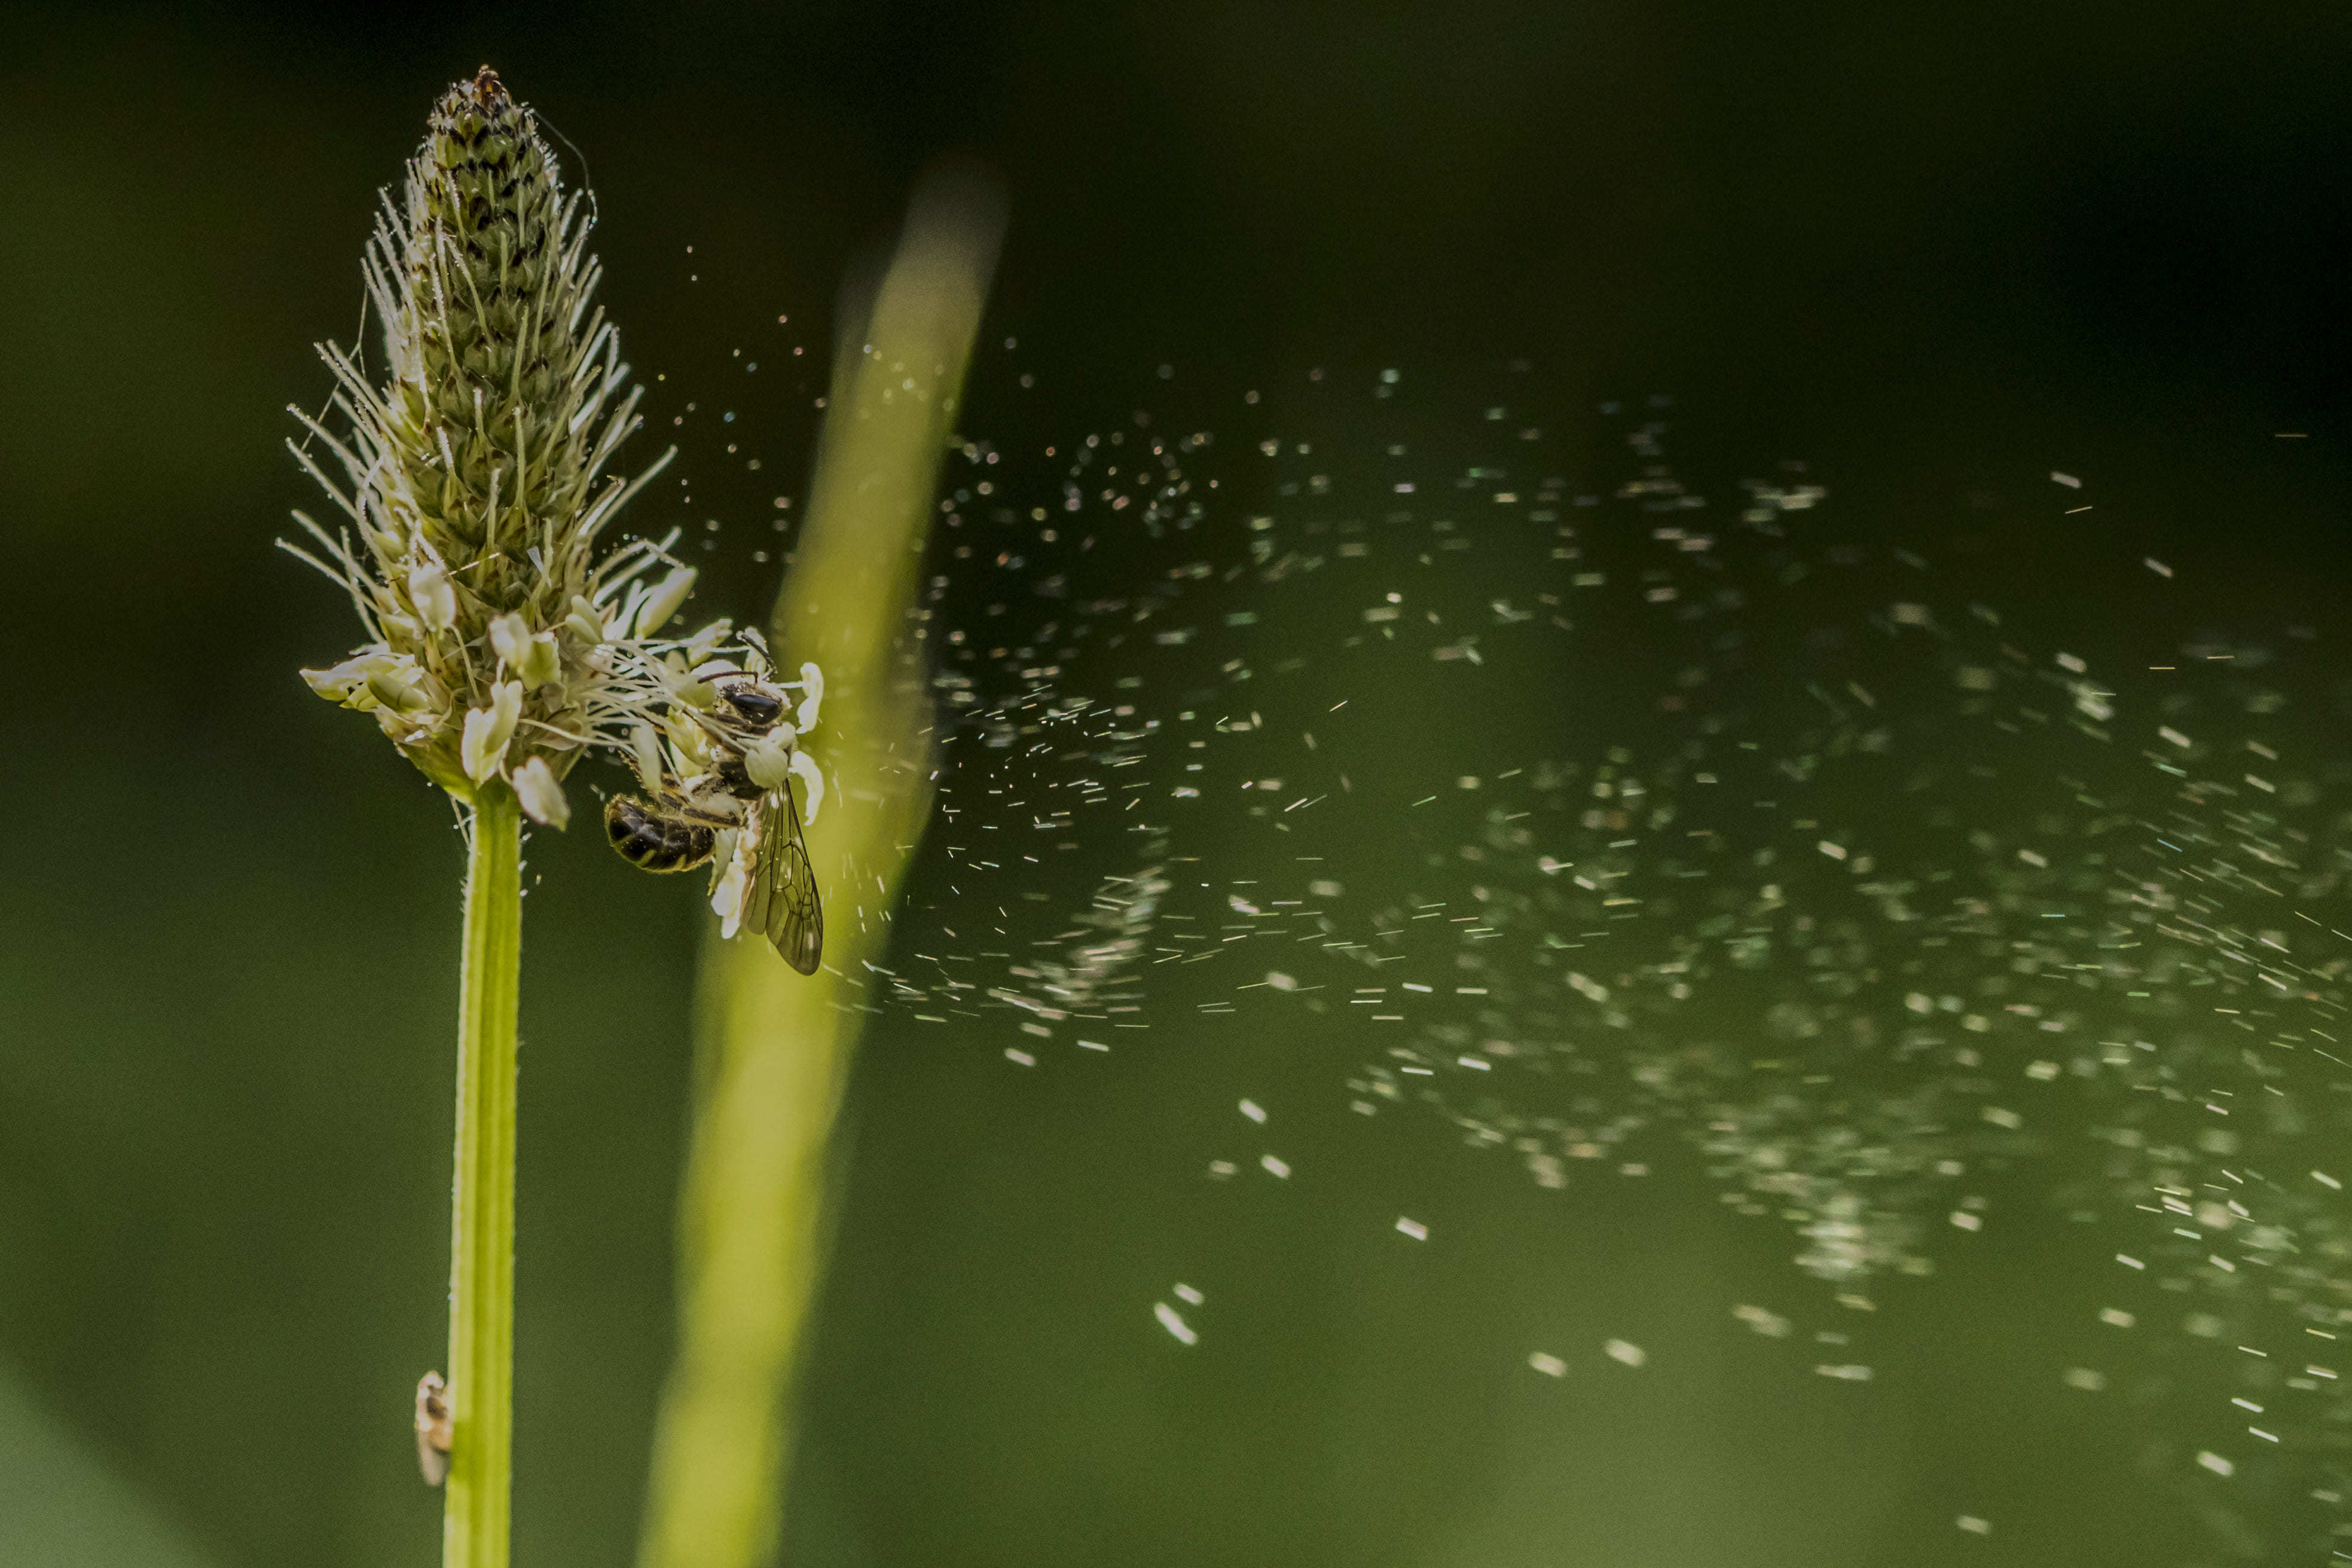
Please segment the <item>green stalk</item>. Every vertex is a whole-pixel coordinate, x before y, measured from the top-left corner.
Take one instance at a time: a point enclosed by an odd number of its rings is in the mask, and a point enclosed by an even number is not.
[[[829,410],[796,565],[776,608],[770,635],[787,669],[808,658],[824,669],[826,695],[816,756],[837,782],[806,839],[826,910],[824,964],[814,977],[793,974],[764,941],[709,942],[700,977],[696,1118],[680,1203],[679,1343],[659,1411],[641,1568],[758,1568],[774,1558],[792,1445],[792,1387],[827,1246],[833,1131],[863,1019],[865,961],[884,959],[892,902],[929,813],[932,715],[912,612],[938,476],[1003,230],[1002,197],[986,176],[937,173],[915,194],[897,252],[867,312],[845,308]]]
[[[598,536],[665,461],[629,482],[605,470],[640,420],[611,323],[591,299],[602,268],[586,246],[594,207],[584,190],[567,193],[535,117],[487,66],[441,96],[398,194],[386,193],[364,267],[372,309],[384,333],[383,360],[325,345],[339,431],[296,409],[308,435],[294,454],[354,527],[329,529],[297,512],[310,544],[287,546],[349,593],[364,631],[362,646],[333,666],[302,672],[319,695],[371,716],[404,756],[473,811],[462,973],[447,1376],[419,1383],[415,1420],[419,1460],[428,1480],[446,1479],[445,1562],[451,1568],[506,1568],[509,1531],[520,817],[561,831],[571,816],[563,779],[597,750],[628,752],[635,732],[667,719],[674,695],[655,672],[721,652],[725,622],[682,642],[657,635],[685,601],[696,573],[651,539],[609,548]]]
[[[520,950],[520,810],[514,792],[495,782],[476,792],[464,916],[453,1203],[448,1394],[452,1415],[452,1454],[446,1489],[444,1568],[507,1568],[509,1533],[519,987]]]

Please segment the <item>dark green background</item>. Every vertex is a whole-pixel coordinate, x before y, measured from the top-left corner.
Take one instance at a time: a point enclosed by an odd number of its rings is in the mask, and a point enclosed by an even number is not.
[[[1972,493],[2021,494],[2053,466],[2098,476],[2101,510],[2070,520],[2042,500],[2009,517],[2007,600],[2051,623],[2118,627],[2080,563],[2159,554],[2203,584],[2217,614],[2329,614],[2352,570],[2343,528],[2352,390],[2352,22],[2339,10],[2185,5],[1466,4],[364,7],[5,7],[0,27],[0,537],[8,567],[0,741],[0,1539],[32,1562],[346,1565],[432,1562],[437,1500],[416,1484],[403,1426],[415,1376],[440,1357],[458,848],[445,809],[362,723],[315,703],[292,676],[352,640],[335,596],[268,547],[308,491],[278,442],[328,384],[309,344],[355,331],[368,214],[446,82],[488,59],[590,161],[611,309],[681,440],[698,505],[730,519],[706,602],[754,609],[767,493],[803,491],[836,281],[940,151],[975,148],[1006,173],[1014,215],[999,292],[969,424],[988,431],[1024,370],[1066,432],[1120,414],[1166,361],[1203,393],[1403,364],[1436,429],[1502,361],[1524,358],[1558,407],[1673,391],[1698,467],[1727,478],[1808,457],[1864,533],[1950,534]],[[1348,1116],[1342,1059],[1165,1030],[1155,1048],[1050,1078],[893,1025],[860,1062],[839,1268],[825,1299],[789,1530],[806,1563],[2065,1564],[2190,1561],[2201,1538],[2162,1503],[2126,1410],[2053,1393],[2086,1315],[2070,1239],[2016,1227],[1898,1302],[1867,1391],[1827,1381],[1724,1318],[1726,1299],[1809,1300],[1780,1233],[1719,1216],[1696,1176],[1601,1205],[1541,1191],[1431,1120]],[[669,1214],[682,1131],[692,916],[579,839],[534,841],[525,1007],[518,1561],[591,1566],[630,1560],[654,1393],[668,1350]],[[1289,1119],[1303,1178],[1274,1199],[1201,1182],[1242,1084]],[[1172,1279],[1212,1271],[1208,1339],[1184,1353],[1148,1316]],[[1402,1207],[1443,1213],[1442,1245],[1403,1252],[1381,1239]],[[1564,1385],[1525,1373],[1540,1344],[1578,1347]],[[1654,1358],[1622,1378],[1595,1348],[1622,1333]],[[2004,1500],[1991,1539],[1951,1528],[1986,1496]],[[763,455],[753,481],[722,454],[730,438]]]

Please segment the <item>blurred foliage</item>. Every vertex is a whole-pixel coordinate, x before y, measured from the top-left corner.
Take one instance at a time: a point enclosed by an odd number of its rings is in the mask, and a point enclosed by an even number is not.
[[[74,1568],[205,1568],[214,1560],[164,1518],[104,1460],[42,1408],[14,1376],[0,1370],[0,1559]]]
[[[1959,11],[1485,5],[554,7],[14,6],[0,83],[0,520],[17,587],[0,642],[24,697],[0,713],[0,775],[17,820],[0,845],[0,1352],[45,1417],[0,1450],[10,1487],[72,1466],[105,1500],[128,1487],[221,1564],[408,1565],[432,1562],[438,1500],[415,1482],[406,1403],[442,1333],[457,843],[444,806],[290,674],[344,637],[346,612],[269,549],[305,486],[283,457],[284,402],[324,399],[311,341],[351,333],[371,206],[442,86],[488,58],[590,160],[611,302],[689,481],[640,519],[709,532],[704,610],[765,609],[813,458],[835,279],[940,148],[971,144],[1005,172],[1022,223],[973,376],[966,428],[1024,452],[1182,397],[1212,425],[1313,366],[1412,365],[1432,444],[1477,412],[1475,369],[1527,357],[1563,413],[1664,389],[1681,393],[1685,466],[1730,477],[1803,455],[1853,507],[1844,527],[1992,539],[2011,602],[2058,625],[2124,615],[2084,588],[2085,554],[2159,555],[2228,613],[2329,614],[2352,570],[2342,519],[2351,363],[2347,17],[2075,3]],[[2184,1521],[2135,1492],[2138,1439],[2118,1406],[2073,1401],[2000,1346],[2065,1341],[2097,1299],[2063,1233],[2016,1227],[1882,1313],[1882,1375],[1868,1396],[1735,1351],[1718,1301],[1784,1288],[1787,1239],[1715,1212],[1696,1180],[1616,1208],[1569,1206],[1409,1117],[1362,1124],[1314,1046],[1170,1029],[1104,1074],[1024,1075],[936,1031],[882,1024],[857,1061],[837,1263],[818,1305],[787,1546],[808,1563],[1935,1563],[1988,1545],[1950,1530],[1969,1494],[2020,1488],[1994,1547],[2013,1563],[2158,1561],[2189,1552]],[[629,1561],[672,1322],[672,1226],[686,1134],[698,906],[576,834],[529,843],[517,1432],[519,1559],[592,1567]],[[1298,1185],[1240,1203],[1198,1173],[1241,1084],[1297,1125]],[[1642,1376],[1560,1385],[1499,1375],[1535,1343],[1597,1344],[1637,1322],[1653,1356]],[[1150,1322],[1148,1302],[1211,1258],[1223,1333],[1186,1352]],[[2107,476],[2098,510],[2055,523],[2012,502],[2053,466]],[[1455,1217],[1424,1252],[1368,1246],[1408,1201]],[[1430,691],[1397,747],[1438,747],[1468,714]],[[1548,701],[1557,671],[1495,674],[1493,706]]]
[[[809,742],[831,784],[806,842],[826,908],[824,959],[814,976],[795,976],[756,930],[731,943],[708,936],[698,988],[698,1092],[680,1213],[679,1344],[657,1427],[643,1562],[654,1568],[756,1568],[775,1556],[781,1490],[793,1446],[793,1394],[833,1219],[834,1124],[865,1018],[863,977],[887,956],[897,895],[928,826],[938,758],[928,661],[915,589],[934,516],[933,495],[1006,221],[1002,190],[985,171],[950,164],[925,176],[878,285],[853,275],[851,288],[872,293],[869,309],[845,309],[824,435],[793,567],[768,627],[782,671],[814,661],[824,673],[823,719]]]

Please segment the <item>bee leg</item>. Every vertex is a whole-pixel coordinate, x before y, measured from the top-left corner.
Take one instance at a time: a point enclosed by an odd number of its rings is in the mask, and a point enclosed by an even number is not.
[[[717,832],[711,828],[696,823],[677,823],[672,825],[674,860],[662,869],[681,872],[702,866],[713,857]]]

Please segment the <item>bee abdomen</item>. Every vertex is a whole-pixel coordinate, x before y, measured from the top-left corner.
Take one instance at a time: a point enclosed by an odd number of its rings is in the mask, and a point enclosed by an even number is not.
[[[651,812],[635,797],[618,796],[608,801],[604,814],[608,839],[617,853],[644,871],[664,873],[688,870],[708,861],[713,853],[716,834],[713,828]]]

